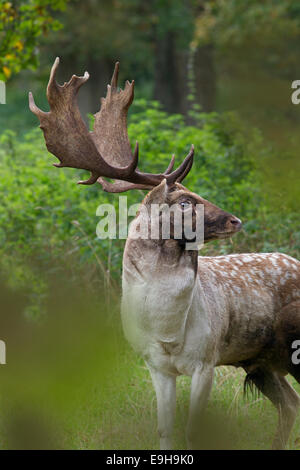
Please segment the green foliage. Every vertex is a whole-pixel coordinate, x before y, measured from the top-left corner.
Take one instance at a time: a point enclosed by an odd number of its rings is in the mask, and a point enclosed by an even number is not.
[[[53,18],[53,10],[64,10],[67,0],[33,0],[11,1],[0,0],[0,80],[6,81],[10,76],[30,67],[34,68],[37,64],[36,46],[41,35],[47,35],[50,30],[58,30],[61,26],[60,22]]]
[[[214,44],[218,53],[218,63],[222,62],[231,67],[241,67],[240,60],[245,67],[249,67],[249,62],[254,63],[263,68],[268,68],[276,75],[286,75],[297,67],[297,57],[295,46],[299,39],[300,10],[298,0],[268,0],[260,1],[246,0],[242,2],[238,0],[205,0],[203,11],[196,17],[195,25],[194,46],[206,44]]]
[[[192,38],[194,18],[193,11],[190,6],[196,2],[183,2],[179,0],[156,0],[152,2],[145,2],[141,0],[130,0],[114,2],[107,0],[96,1],[92,0],[71,0],[68,10],[69,15],[61,15],[61,20],[65,26],[59,33],[58,38],[50,37],[50,47],[54,46],[58,43],[64,45],[64,53],[66,57],[72,57],[77,61],[82,61],[86,64],[90,59],[99,60],[104,59],[110,62],[118,57],[122,62],[122,67],[128,67],[128,62],[132,64],[140,63],[136,73],[142,68],[143,72],[150,68],[145,60],[145,56],[152,61],[154,41],[156,37],[161,38],[170,31],[176,34],[176,39],[179,47],[188,47],[189,42]]]
[[[9,348],[9,364],[1,374],[1,398],[0,443],[1,449],[43,449],[158,449],[158,443],[155,393],[150,376],[143,359],[136,354],[125,340],[117,311],[113,311],[114,321],[112,321],[112,309],[106,309],[96,296],[88,296],[86,291],[81,288],[80,281],[66,289],[66,276],[61,273],[50,288],[48,316],[38,324],[26,321],[20,314],[19,297],[0,286],[1,306],[0,317],[1,331]],[[256,398],[243,398],[243,383],[246,373],[241,369],[224,366],[215,370],[214,384],[205,415],[198,426],[204,449],[269,449],[276,428],[277,414],[275,407],[261,396]],[[176,399],[176,417],[174,429],[174,449],[186,449],[185,429],[189,406],[191,377],[182,376],[177,378]],[[294,425],[288,449],[299,449],[300,415]],[[300,385],[290,378],[293,387],[299,393]]]
[[[75,182],[85,176],[81,172],[68,169],[54,169],[50,163],[56,159],[48,154],[41,131],[36,129],[27,133],[19,140],[13,132],[7,130],[0,138],[0,189],[2,196],[2,203],[0,207],[0,247],[1,269],[10,285],[24,289],[29,300],[27,313],[31,316],[38,316],[43,308],[47,292],[48,275],[55,275],[62,262],[71,274],[70,279],[80,277],[88,289],[98,289],[99,285],[117,285],[120,279],[124,240],[99,240],[96,236],[96,226],[100,219],[96,215],[97,206],[102,203],[112,203],[118,212],[118,196],[101,192],[99,185],[88,187],[76,186]],[[178,165],[187,153],[191,144],[195,144],[196,154],[194,166],[184,183],[187,187],[241,218],[244,223],[245,231],[234,238],[233,245],[228,241],[216,242],[207,245],[202,253],[215,254],[243,251],[283,251],[296,256],[300,248],[299,215],[294,214],[287,208],[273,207],[264,196],[264,189],[254,157],[264,159],[266,151],[258,150],[265,147],[257,130],[247,134],[236,116],[232,113],[221,116],[215,113],[193,115],[199,125],[188,126],[181,115],[169,115],[161,110],[157,102],[135,101],[130,118],[129,133],[132,144],[137,139],[140,143],[140,168],[145,171],[160,172],[167,167],[171,154],[175,152]],[[128,205],[142,201],[143,191],[128,192]]]

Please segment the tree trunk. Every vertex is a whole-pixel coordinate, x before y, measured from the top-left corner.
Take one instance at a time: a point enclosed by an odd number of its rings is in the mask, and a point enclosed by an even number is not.
[[[186,114],[187,110],[187,92],[188,94],[186,76],[188,52],[184,50],[176,50],[175,33],[170,31],[165,34],[163,38],[155,38],[155,48],[154,95],[154,99],[158,100],[168,112]]]
[[[199,47],[196,52],[194,58],[194,65],[195,93],[196,103],[199,104],[204,112],[209,112],[215,109],[216,83],[216,73],[214,64],[213,49],[213,45],[205,45]]]
[[[175,36],[173,32],[168,32],[163,39],[156,42],[155,47],[154,98],[162,103],[162,104],[167,111],[173,113],[180,113],[186,115],[189,109],[189,105],[187,97],[190,92],[188,88],[188,62],[189,50],[176,50]],[[194,72],[195,102],[201,106],[202,111],[209,112],[215,109],[216,81],[216,75],[214,63],[213,49],[213,45],[205,45],[200,47],[196,50],[193,62]]]

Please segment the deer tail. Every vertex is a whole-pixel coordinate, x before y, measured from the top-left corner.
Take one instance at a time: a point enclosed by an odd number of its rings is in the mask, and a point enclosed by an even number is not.
[[[264,372],[260,369],[255,369],[254,371],[247,373],[246,377],[245,377],[243,390],[244,398],[249,398],[249,392],[254,398],[255,399],[259,398],[259,397],[264,386],[264,382],[265,376]]]

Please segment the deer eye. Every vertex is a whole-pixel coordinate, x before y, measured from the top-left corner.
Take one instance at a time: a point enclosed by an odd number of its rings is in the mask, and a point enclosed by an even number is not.
[[[180,204],[181,208],[184,209],[190,206],[191,205],[191,201],[185,200],[187,201],[181,201]]]

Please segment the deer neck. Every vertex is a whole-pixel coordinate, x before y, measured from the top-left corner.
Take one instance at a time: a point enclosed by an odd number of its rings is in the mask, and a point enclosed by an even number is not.
[[[130,289],[130,286],[137,286],[141,289],[151,290],[157,298],[162,295],[165,298],[171,295],[173,299],[179,298],[186,294],[189,295],[193,289],[197,275],[198,259],[198,255],[197,251],[189,251],[176,240],[172,239],[163,240],[161,239],[156,240],[150,239],[136,238],[137,228],[141,222],[140,217],[137,217],[133,222],[130,228],[129,235],[125,247],[123,261],[123,295],[125,289]]]
[[[197,274],[197,252],[189,252],[180,247],[175,240],[136,240],[129,238],[126,243],[123,262],[123,281],[122,316],[125,335],[129,341],[138,350],[142,351],[148,340],[152,343],[174,344],[178,348],[183,342],[186,322],[193,302],[195,282]]]
[[[192,288],[197,274],[198,259],[198,255],[197,251],[189,251],[180,246],[176,240],[152,240],[132,239],[129,237],[126,243],[123,260],[123,279],[133,283],[147,284],[159,279],[161,282],[173,284],[176,277],[183,288],[186,283]]]

